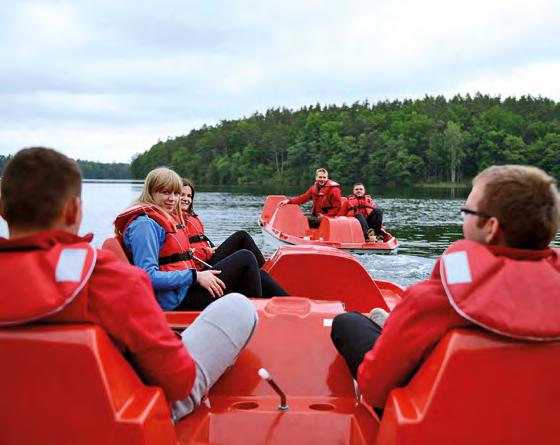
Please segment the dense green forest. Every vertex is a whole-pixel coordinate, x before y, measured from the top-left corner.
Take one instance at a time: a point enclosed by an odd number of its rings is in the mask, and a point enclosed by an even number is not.
[[[81,169],[84,178],[89,179],[131,179],[131,175],[130,164],[124,163],[104,163],[91,161],[77,160],[77,162]],[[0,177],[5,165],[10,160],[11,156],[0,155]]]
[[[132,179],[130,164],[124,163],[105,163],[81,160],[76,160],[82,171],[84,178],[89,179]]]
[[[314,169],[320,166],[327,168],[332,178],[344,184],[360,181],[370,184],[400,185],[404,184],[466,181],[490,164],[517,163],[536,165],[560,179],[560,104],[546,98],[526,96],[506,99],[478,94],[450,98],[427,96],[420,100],[384,101],[373,104],[366,102],[347,105],[308,106],[298,110],[272,109],[238,120],[225,120],[214,126],[204,126],[186,135],[158,143],[134,159],[131,168],[134,178],[142,179],[151,168],[165,165],[201,184],[280,184],[307,185],[313,176]]]

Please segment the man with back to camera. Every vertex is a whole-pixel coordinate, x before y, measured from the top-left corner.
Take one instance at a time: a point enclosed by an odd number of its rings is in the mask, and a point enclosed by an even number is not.
[[[331,337],[337,349],[345,359],[367,402],[377,408],[383,408],[389,393],[393,388],[406,385],[424,360],[448,331],[454,328],[475,326],[508,337],[525,340],[546,341],[560,340],[560,300],[557,293],[560,288],[560,265],[559,250],[548,247],[558,231],[560,216],[559,196],[554,179],[535,167],[506,165],[487,168],[473,180],[473,187],[465,205],[462,209],[464,239],[451,245],[437,262],[429,279],[408,288],[402,299],[388,316],[379,307],[372,310],[369,318],[355,312],[340,314],[333,321]]]
[[[349,195],[342,205],[339,212],[339,216],[355,217],[360,223],[366,241],[376,242],[378,237],[382,237],[383,211],[375,203],[369,194],[366,195],[365,186],[361,183],[355,183],[353,187],[353,194]]]
[[[80,169],[74,161],[62,154],[50,149],[36,147],[21,150],[9,161],[3,173],[0,198],[0,214],[8,223],[9,239],[0,238],[0,326],[13,326],[41,320],[52,323],[80,322],[100,324],[129,360],[146,384],[160,386],[172,408],[172,416],[176,420],[192,412],[210,388],[233,363],[252,335],[257,323],[257,315],[253,304],[241,294],[229,294],[214,302],[178,337],[170,329],[163,313],[157,303],[147,274],[140,269],[120,261],[110,251],[95,249],[89,244],[93,235],[78,236],[82,213]]]
[[[309,218],[309,223],[311,227],[318,227],[323,216],[337,216],[341,206],[341,194],[340,185],[328,178],[328,170],[319,167],[316,171],[316,182],[302,195],[293,198],[281,200],[278,204],[279,207],[289,204],[296,204],[300,205],[312,200],[311,218]]]

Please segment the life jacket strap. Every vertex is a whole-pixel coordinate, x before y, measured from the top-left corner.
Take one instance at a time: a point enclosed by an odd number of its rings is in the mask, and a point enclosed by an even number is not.
[[[188,250],[190,251],[183,253],[174,254],[164,257],[160,257],[158,262],[160,266],[161,266],[182,261],[188,261],[193,259],[193,255],[192,251]]]
[[[196,235],[189,237],[189,243],[193,244],[196,243],[203,241],[205,241],[209,243],[211,247],[214,247],[214,245],[208,237],[204,234],[199,234],[201,235]]]
[[[353,211],[360,209],[374,209],[374,207],[366,205],[360,205],[356,206],[353,206],[348,208],[348,210],[355,210]]]

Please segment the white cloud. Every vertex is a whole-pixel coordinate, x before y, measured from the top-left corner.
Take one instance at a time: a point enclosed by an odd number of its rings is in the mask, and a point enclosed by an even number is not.
[[[539,94],[560,101],[560,90],[556,87],[560,60],[560,3],[553,0],[424,0],[386,0],[308,1],[282,0],[226,2],[220,1],[201,2],[178,0],[146,1],[6,0],[0,6],[0,153],[9,153],[24,145],[39,144],[71,149],[81,158],[128,161],[131,153],[144,151],[159,139],[186,133],[194,126],[243,116],[275,106],[297,107],[318,102],[335,103],[423,96],[427,94],[486,93],[506,95]]]
[[[200,127],[206,122],[200,121],[186,121],[184,122],[172,122],[165,124],[136,126],[122,125],[117,127],[81,124],[82,125],[70,125],[54,130],[50,124],[36,124],[26,128],[0,129],[2,136],[2,144],[7,147],[6,153],[13,153],[22,148],[32,146],[44,146],[56,149],[73,158],[87,160],[94,160],[104,162],[129,162],[135,154],[143,152],[159,141],[163,141],[171,137],[179,136],[188,133],[191,129]]]
[[[560,78],[560,60],[533,64],[509,69],[492,70],[478,74],[475,78],[469,79],[457,87],[456,92],[475,94],[477,91],[495,95],[501,95],[502,97],[513,96],[519,97],[525,95],[542,96],[556,99],[560,98],[560,83],[556,80]]]

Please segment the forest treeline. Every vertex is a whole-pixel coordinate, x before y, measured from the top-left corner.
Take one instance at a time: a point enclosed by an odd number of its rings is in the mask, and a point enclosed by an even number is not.
[[[81,169],[84,178],[89,179],[132,179],[131,166],[127,163],[105,163],[81,160],[76,160]]]
[[[308,106],[295,111],[283,108],[270,109],[239,120],[224,120],[214,126],[204,126],[185,135],[159,142],[147,151],[135,157],[131,165],[132,177],[141,179],[154,167],[166,165],[199,184],[276,184],[307,185],[313,176],[314,169],[320,166],[327,168],[332,178],[344,184],[360,181],[370,184],[400,185],[404,184],[466,181],[488,165],[512,163],[538,166],[560,179],[560,104],[546,98],[526,96],[505,99],[479,94],[450,98],[427,96],[422,99],[383,101],[371,104],[366,101],[347,105]]]
[[[92,161],[76,160],[81,169],[84,179],[132,179],[131,175],[130,164],[126,163],[104,163]],[[10,155],[6,156],[0,154],[0,177],[5,165],[11,157]]]

